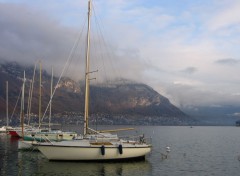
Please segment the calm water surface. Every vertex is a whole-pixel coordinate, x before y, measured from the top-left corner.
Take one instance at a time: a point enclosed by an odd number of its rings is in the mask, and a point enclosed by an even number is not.
[[[115,175],[122,176],[142,176],[146,175],[161,176],[182,176],[180,175],[189,176],[209,176],[213,175],[220,176],[232,176],[239,175],[240,169],[240,128],[234,127],[177,127],[147,126],[141,127],[140,126],[136,127],[138,134],[144,133],[147,136],[152,136],[153,149],[151,154],[147,156],[145,161],[112,163],[99,163],[69,162],[50,162],[39,152],[23,152],[17,150],[17,140],[6,135],[0,135],[0,176],[19,175],[63,175],[68,176],[73,175],[96,176],[94,175],[107,176]],[[166,154],[166,146],[170,146],[171,150],[166,159],[162,154]],[[76,129],[76,127],[64,127],[70,129]],[[135,134],[136,130],[130,133]]]

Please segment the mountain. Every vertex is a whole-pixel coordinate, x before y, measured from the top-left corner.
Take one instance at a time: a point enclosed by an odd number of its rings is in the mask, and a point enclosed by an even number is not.
[[[239,106],[227,105],[217,105],[213,106],[202,106],[192,107],[194,106],[182,108],[182,110],[199,121],[201,121],[201,124],[204,125],[235,125],[236,121],[240,120],[240,108]]]
[[[97,119],[99,124],[103,123],[106,124],[124,124],[157,125],[185,125],[198,123],[172,104],[170,102],[167,98],[161,95],[150,87],[141,83],[135,83],[128,81],[123,82],[114,82],[110,84],[93,85],[90,87],[91,91],[90,98],[90,112],[94,119]],[[73,120],[76,116],[80,115],[80,119],[83,120],[84,102],[84,85],[69,78],[62,78],[56,87],[56,92],[53,98],[53,103],[52,112],[59,115],[57,117],[64,115],[72,116],[71,123],[78,119]],[[26,86],[25,97],[28,98],[28,94],[33,73],[34,72],[33,67],[24,67],[15,62],[5,63],[0,65],[0,101],[1,115],[5,116],[5,82],[9,81],[9,112],[12,112],[14,108],[20,92],[23,78],[23,70],[26,70]],[[51,76],[46,71],[42,71],[42,112],[44,112],[50,98],[50,84]],[[36,116],[39,111],[39,70],[37,70],[35,79],[32,103],[32,111]],[[54,77],[54,84],[57,84],[58,78]],[[16,112],[18,113],[20,105],[18,103]],[[25,101],[25,107],[27,107],[27,101]]]

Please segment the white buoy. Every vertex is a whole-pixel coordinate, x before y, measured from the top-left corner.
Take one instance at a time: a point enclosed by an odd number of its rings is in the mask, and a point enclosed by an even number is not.
[[[166,152],[170,152],[171,151],[169,146],[166,147]]]

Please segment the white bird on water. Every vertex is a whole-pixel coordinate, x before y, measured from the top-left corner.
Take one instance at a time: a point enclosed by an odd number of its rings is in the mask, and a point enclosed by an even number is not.
[[[169,146],[166,147],[166,152],[170,153],[169,152],[171,151]]]

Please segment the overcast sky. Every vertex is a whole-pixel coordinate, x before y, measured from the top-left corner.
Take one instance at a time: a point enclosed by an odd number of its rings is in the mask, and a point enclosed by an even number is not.
[[[104,29],[102,34],[108,36],[114,57],[118,62],[116,67],[121,76],[148,84],[161,94],[169,98],[172,103],[180,107],[195,105],[219,106],[224,105],[240,105],[240,0],[234,0],[120,0],[93,0],[94,12],[99,16],[99,20]],[[42,59],[46,66],[53,65],[58,69],[62,68],[84,23],[87,11],[87,0],[0,0],[0,60],[5,61],[17,61],[21,63],[33,65],[37,59]]]

